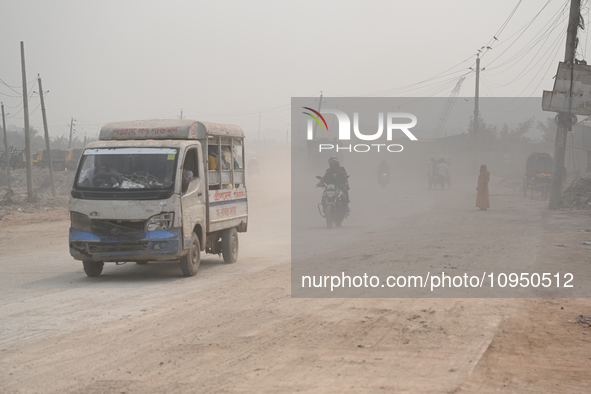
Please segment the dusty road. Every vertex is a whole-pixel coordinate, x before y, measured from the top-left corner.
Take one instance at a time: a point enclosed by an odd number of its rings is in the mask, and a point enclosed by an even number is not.
[[[271,195],[267,180],[254,178],[249,186],[250,214],[249,232],[241,235],[239,262],[226,266],[219,257],[206,256],[197,278],[182,278],[177,264],[107,265],[99,278],[86,278],[80,264],[69,257],[67,246],[68,221],[65,209],[41,214],[15,213],[3,219],[0,234],[0,393],[96,393],[339,392],[480,393],[504,392],[591,393],[591,328],[573,321],[578,314],[591,315],[588,299],[295,299],[290,296],[290,228],[289,189],[274,187]],[[410,213],[371,238],[377,243],[395,238],[403,259],[448,259],[443,263],[451,268],[462,260],[477,259],[482,263],[526,257],[532,267],[555,265],[566,259],[580,262],[582,270],[590,265],[590,248],[580,243],[590,237],[576,230],[591,228],[589,212],[548,212],[543,201],[526,199],[504,182],[494,178],[491,185],[493,209],[483,217],[473,209],[473,184],[443,192],[420,189],[405,198],[424,202],[428,209]],[[491,242],[475,243],[472,235],[484,223]]]

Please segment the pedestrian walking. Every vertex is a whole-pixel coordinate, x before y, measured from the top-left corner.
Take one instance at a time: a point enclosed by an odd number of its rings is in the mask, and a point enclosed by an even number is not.
[[[476,207],[481,210],[485,210],[490,208],[490,204],[488,184],[489,183],[490,173],[487,169],[486,165],[482,164],[480,170],[480,174],[478,178],[477,195],[476,203]]]

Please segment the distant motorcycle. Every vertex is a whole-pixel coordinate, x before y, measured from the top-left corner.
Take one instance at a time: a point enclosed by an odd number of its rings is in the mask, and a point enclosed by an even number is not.
[[[382,187],[386,187],[389,183],[389,179],[390,177],[389,173],[388,173],[384,171],[380,171],[378,174],[378,182]]]
[[[347,207],[342,190],[337,185],[329,184],[325,184],[322,196],[321,201],[318,205],[318,209],[321,216],[326,219],[327,228],[331,229],[335,225],[340,227],[344,218],[348,216]],[[316,179],[322,179],[322,176],[317,176]]]

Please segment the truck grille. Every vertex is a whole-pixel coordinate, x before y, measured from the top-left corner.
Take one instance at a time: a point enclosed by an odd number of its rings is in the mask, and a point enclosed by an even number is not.
[[[138,221],[122,220],[113,220],[91,219],[91,233],[101,236],[114,237],[128,237],[136,239],[142,238],[144,234],[144,230],[145,220]]]

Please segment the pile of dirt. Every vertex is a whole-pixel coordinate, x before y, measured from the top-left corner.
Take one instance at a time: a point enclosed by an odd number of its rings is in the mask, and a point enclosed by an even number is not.
[[[19,205],[23,203],[23,201],[22,197],[18,195],[12,190],[8,190],[0,200],[0,206],[4,206]]]
[[[0,184],[0,220],[4,223],[12,221],[21,222],[52,220],[56,218],[67,218],[67,210],[70,193],[75,175],[75,171],[54,171],[54,176],[56,192],[56,197],[52,197],[48,168],[32,167],[33,198],[27,198],[27,182],[26,169],[17,169],[11,170],[11,191],[7,187],[7,182]],[[6,177],[4,172],[4,182]]]
[[[49,172],[47,168],[32,167],[32,182],[35,195],[36,195],[42,198],[51,198],[51,186]],[[54,171],[54,179],[57,196],[69,195],[74,181],[75,171]],[[26,169],[22,169],[15,169],[11,171],[11,186],[16,194],[27,194],[27,182]],[[0,186],[7,186],[7,184],[0,184]]]
[[[591,209],[591,178],[580,178],[572,181],[569,187],[562,194],[561,206],[565,209],[577,210],[584,209]]]

